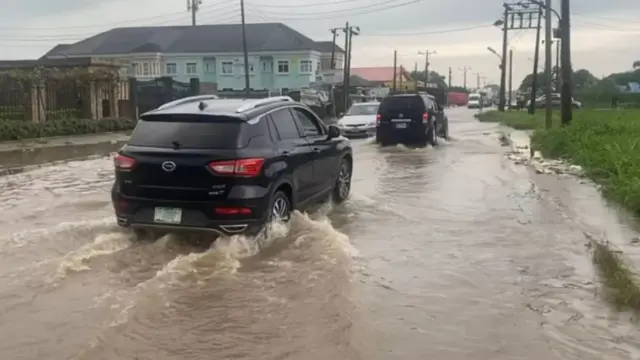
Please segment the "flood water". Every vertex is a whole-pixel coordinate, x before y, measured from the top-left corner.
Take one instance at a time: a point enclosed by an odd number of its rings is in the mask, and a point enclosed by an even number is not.
[[[535,173],[506,159],[494,125],[477,123],[467,109],[450,109],[451,140],[434,149],[379,148],[367,140],[355,141],[355,173],[351,199],[339,206],[326,205],[311,214],[295,214],[289,227],[279,226],[270,239],[221,238],[211,247],[170,235],[152,243],[136,243],[114,223],[108,192],[113,179],[110,156],[52,166],[0,178],[0,353],[2,359],[154,359],[297,359],[305,360],[544,359],[640,359],[640,335],[629,314],[612,312],[603,302],[585,244],[583,215],[596,201],[562,187],[563,181]]]

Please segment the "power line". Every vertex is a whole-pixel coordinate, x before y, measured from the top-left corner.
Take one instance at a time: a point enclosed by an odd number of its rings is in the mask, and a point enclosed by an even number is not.
[[[410,5],[424,1],[425,0],[413,0],[402,3],[393,3],[398,0],[387,0],[374,4],[368,5],[366,10],[363,10],[362,7],[342,9],[338,10],[323,12],[297,13],[292,13],[288,14],[280,12],[274,12],[252,9],[249,10],[265,15],[272,15],[277,16],[277,19],[283,21],[293,21],[302,20],[307,21],[331,19],[350,17],[374,13]],[[385,7],[378,8],[370,8],[381,5]],[[281,15],[295,15],[292,17],[286,17]]]
[[[445,30],[438,30],[422,32],[397,33],[381,34],[369,34],[364,36],[376,37],[399,36],[406,36],[425,35],[448,34],[448,33],[461,32],[475,30],[485,28],[493,27],[493,24],[486,24],[482,25],[479,25],[467,27],[449,29]]]
[[[280,5],[266,4],[262,4],[250,2],[244,2],[248,5],[261,6],[267,6],[270,8],[302,8],[326,6],[348,3],[353,3],[357,0],[338,0],[338,1],[318,3],[312,3],[293,5]]]
[[[126,20],[91,25],[77,26],[64,26],[62,29],[89,29],[100,28],[119,27],[125,24],[132,24],[137,22],[161,19],[178,15],[181,18],[167,19],[164,21],[179,20],[185,16],[183,11],[178,12],[168,13],[148,17],[144,17]],[[210,7],[204,6],[199,9],[207,9],[201,14],[209,14],[229,7],[228,5],[237,6],[237,0],[224,0]],[[0,30],[14,30],[18,31],[41,30],[62,30],[61,27],[0,27]],[[219,7],[219,5],[226,5],[226,6]]]

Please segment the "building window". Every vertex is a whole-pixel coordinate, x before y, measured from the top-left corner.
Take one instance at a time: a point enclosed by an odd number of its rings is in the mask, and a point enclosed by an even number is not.
[[[262,61],[261,64],[261,68],[262,72],[269,73],[273,71],[273,63],[270,61]]]
[[[229,75],[233,74],[233,62],[229,61],[225,61],[221,62],[221,73],[224,75]]]
[[[177,64],[175,63],[167,63],[166,66],[166,74],[169,75],[176,75],[177,73]]]
[[[149,62],[143,62],[142,65],[142,76],[149,76],[151,75],[151,71],[150,69],[151,67]]]
[[[277,73],[282,74],[288,74],[289,72],[289,61],[287,60],[279,60],[277,63]]]
[[[187,63],[186,66],[186,74],[191,75],[197,74],[197,64],[195,63]]]
[[[139,63],[135,62],[133,62],[131,68],[131,75],[134,76],[139,76],[139,74],[140,68]]]
[[[309,74],[313,72],[313,68],[312,61],[308,60],[303,60],[301,61],[300,62],[300,73],[307,74]]]
[[[214,73],[215,71],[215,63],[212,61],[208,61],[204,63],[205,71],[205,72],[210,73]]]
[[[318,61],[316,64],[316,73],[319,73],[321,69],[321,61]]]

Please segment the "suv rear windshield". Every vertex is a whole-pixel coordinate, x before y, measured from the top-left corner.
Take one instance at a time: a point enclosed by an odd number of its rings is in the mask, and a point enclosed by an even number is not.
[[[421,98],[417,95],[413,95],[409,96],[393,96],[385,98],[380,105],[380,113],[385,114],[391,113],[406,112],[404,113],[413,112],[418,112],[422,114],[425,110],[425,105]]]
[[[181,122],[181,117],[171,116],[170,121],[146,120],[140,120],[132,134],[129,144],[135,146],[166,148],[203,149],[234,149],[238,147],[239,138],[241,129],[243,123],[237,120],[231,120],[223,118],[219,119],[208,119],[206,121],[192,121],[188,118]]]

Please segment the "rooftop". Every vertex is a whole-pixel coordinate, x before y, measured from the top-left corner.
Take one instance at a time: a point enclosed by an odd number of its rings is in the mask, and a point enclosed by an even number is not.
[[[116,28],[93,36],[73,44],[63,44],[57,45],[44,56],[73,56],[122,54],[135,53],[172,53],[176,54],[191,53],[239,53],[243,51],[242,40],[242,24],[221,24],[215,25],[181,26],[132,27]],[[317,42],[286,25],[281,23],[258,23],[246,25],[247,37],[247,47],[250,52],[271,51],[313,50],[325,52],[329,43],[328,51],[331,52],[331,42]]]

